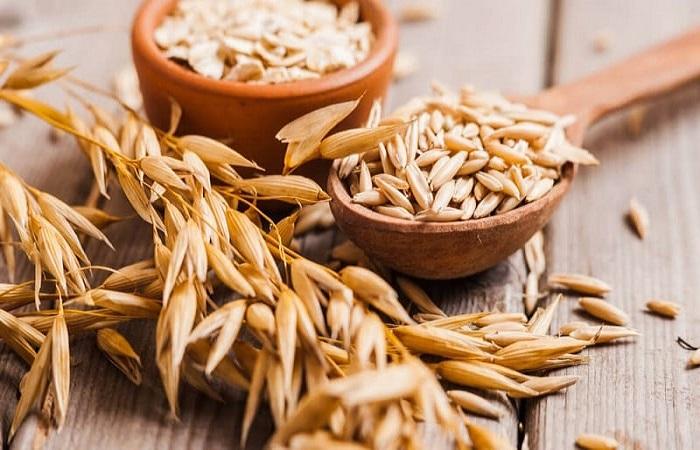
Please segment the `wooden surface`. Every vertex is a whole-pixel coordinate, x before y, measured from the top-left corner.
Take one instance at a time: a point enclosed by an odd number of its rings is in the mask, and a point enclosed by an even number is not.
[[[700,288],[700,233],[700,199],[695,174],[700,165],[697,143],[700,139],[700,87],[695,85],[650,106],[641,134],[630,134],[625,113],[596,127],[585,142],[603,162],[599,168],[583,170],[547,230],[548,270],[577,271],[600,276],[615,287],[610,299],[627,310],[643,335],[637,342],[588,350],[592,364],[562,371],[582,377],[568,392],[521,404],[518,412],[507,402],[500,403],[507,414],[499,422],[482,421],[517,442],[527,433],[531,449],[568,449],[579,431],[615,433],[628,449],[693,449],[700,440],[697,419],[700,415],[700,371],[685,370],[686,353],[673,342],[678,335],[700,342],[700,313],[693,303]],[[439,20],[402,27],[402,47],[416,54],[422,67],[417,74],[395,85],[390,99],[393,106],[427,90],[430,79],[438,79],[455,88],[465,82],[510,93],[533,94],[551,80],[567,82],[700,22],[700,6],[697,1],[561,1],[510,1],[443,0]],[[243,401],[234,394],[222,405],[184,388],[180,422],[170,419],[153,362],[153,323],[140,322],[123,327],[145,362],[144,385],[136,389],[101,356],[90,338],[73,341],[73,375],[68,419],[62,433],[50,435],[46,448],[103,449],[203,449],[236,448]],[[119,25],[124,30],[70,38],[27,48],[28,53],[48,48],[64,48],[60,64],[77,64],[76,75],[107,87],[112,73],[129,61],[127,27],[137,0],[114,2],[39,0],[16,2],[0,0],[0,26],[4,32],[35,33],[94,24]],[[90,170],[69,138],[51,143],[47,128],[33,119],[24,119],[17,128],[0,130],[0,159],[37,186],[73,203],[85,198],[91,182]],[[519,295],[524,276],[522,256],[518,254],[485,273],[465,280],[423,284],[448,314],[486,308],[521,310]],[[147,229],[132,221],[108,230],[117,254],[92,243],[87,247],[95,264],[121,265],[150,254]],[[17,385],[26,368],[16,357],[0,347],[0,440],[6,437],[17,397]],[[635,195],[648,207],[652,217],[650,237],[642,243],[631,233],[623,218],[630,197]],[[683,303],[684,311],[676,321],[663,320],[642,312],[643,304],[652,295]],[[303,251],[318,260],[326,258],[331,244],[341,239],[332,229],[306,237]],[[256,420],[249,449],[261,448],[272,428],[265,412]],[[9,448],[29,449],[36,422],[29,421]],[[603,54],[592,51],[592,40],[599,30],[610,34],[610,46]],[[572,301],[563,305],[554,325],[579,317]],[[41,95],[60,106],[66,95],[48,89]],[[129,211],[118,198],[107,205],[112,211]],[[25,266],[19,274],[25,280],[31,275]]]
[[[609,299],[631,314],[631,324],[643,334],[634,344],[619,344],[588,350],[591,364],[561,371],[582,377],[566,395],[549,396],[526,404],[524,420],[532,449],[571,449],[572,437],[582,432],[596,432],[614,435],[629,449],[690,449],[698,447],[700,429],[697,425],[700,414],[700,372],[685,369],[688,353],[674,343],[677,336],[700,340],[700,317],[696,293],[700,285],[700,241],[696,231],[700,201],[695,172],[700,166],[700,155],[695,144],[700,138],[700,86],[696,84],[664,99],[650,103],[640,134],[630,132],[628,114],[623,112],[592,129],[584,143],[602,161],[599,167],[581,171],[567,199],[548,227],[548,271],[577,271],[601,277],[614,287]],[[570,81],[672,36],[700,22],[698,2],[672,2],[636,1],[588,2],[566,1],[561,4],[553,78],[559,82]],[[651,224],[648,240],[640,241],[629,229],[623,216],[633,195],[650,210]],[[685,311],[675,320],[665,320],[643,312],[645,301],[653,297],[681,302]],[[610,48],[600,55],[592,51],[590,38],[600,31],[610,35]],[[583,318],[570,299],[571,306],[562,308],[553,325]]]

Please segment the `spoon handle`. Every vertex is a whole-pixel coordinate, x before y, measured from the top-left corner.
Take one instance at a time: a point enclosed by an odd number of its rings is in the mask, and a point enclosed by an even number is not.
[[[682,85],[700,77],[700,26],[683,35],[642,52],[612,66],[573,82],[553,87],[535,96],[529,104],[561,113],[572,113],[578,116],[580,126],[584,128],[608,114],[638,101],[666,93]]]

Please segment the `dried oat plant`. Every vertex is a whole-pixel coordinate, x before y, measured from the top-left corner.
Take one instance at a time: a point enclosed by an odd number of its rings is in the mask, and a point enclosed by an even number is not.
[[[0,163],[0,204],[3,214],[0,218],[0,226],[3,236],[3,255],[9,274],[9,280],[13,281],[16,262],[12,229],[7,225],[12,224],[20,248],[35,268],[34,297],[38,309],[40,304],[40,289],[44,279],[55,284],[57,293],[64,296],[85,293],[89,286],[85,270],[90,267],[90,262],[77,233],[83,233],[104,242],[111,247],[109,240],[89,219],[54,196],[36,189],[26,184],[8,168]]]
[[[118,185],[138,216],[152,226],[153,257],[116,270],[101,283],[89,284],[84,277],[87,259],[63,234],[81,232],[108,242],[99,229],[80,217],[103,217],[95,209],[85,216],[20,181],[7,169],[2,181],[16,187],[3,190],[2,207],[19,234],[29,230],[26,240],[43,251],[31,261],[59,287],[48,291],[32,289],[31,283],[0,285],[0,338],[30,365],[13,422],[13,433],[30,410],[51,403],[50,416],[59,427],[64,420],[69,394],[68,336],[95,333],[98,346],[113,365],[134,383],[141,383],[141,358],[115,327],[136,318],[156,322],[156,362],[171,410],[177,414],[179,389],[184,382],[214,398],[222,398],[217,386],[224,385],[247,391],[241,440],[245,442],[263,401],[269,406],[276,428],[270,445],[298,448],[329,447],[420,448],[419,422],[437,423],[459,449],[473,444],[502,442],[502,438],[470,422],[465,412],[496,418],[500,415],[487,400],[467,391],[444,392],[439,379],[475,390],[502,392],[514,398],[535,397],[563,390],[577,381],[575,377],[547,377],[549,370],[588,362],[582,350],[599,342],[602,331],[565,337],[549,331],[559,300],[525,318],[523,314],[492,311],[448,317],[415,281],[393,276],[350,245],[335,249],[337,271],[309,260],[288,248],[305,213],[308,228],[322,222],[327,210],[317,205],[274,222],[262,212],[258,203],[273,199],[297,205],[316,205],[329,198],[314,181],[295,175],[264,175],[244,179],[236,169],[259,167],[227,145],[203,136],[176,136],[179,112],[174,106],[170,129],[157,130],[128,108],[118,117],[88,103],[88,120],[72,110],[62,112],[16,91],[56,79],[63,72],[49,69],[50,54],[22,68],[30,82],[4,83],[1,99],[76,137],[80,149],[89,160],[100,192],[107,197],[111,183]],[[399,142],[397,134],[410,130],[415,138],[417,122],[381,118],[376,106],[365,129],[349,130],[326,138],[326,134],[356,106],[356,101],[327,107],[283,127],[278,136],[291,146],[287,158],[290,168],[319,155],[343,159],[338,165],[350,173],[369,164],[362,157],[384,142]],[[16,311],[34,299],[59,300],[55,308]],[[606,334],[607,340],[637,335],[631,330],[618,326]],[[393,286],[420,311],[411,317]],[[397,189],[393,179],[378,177],[380,186]],[[542,112],[528,118],[557,122]],[[222,289],[232,293],[224,297],[214,294]]]

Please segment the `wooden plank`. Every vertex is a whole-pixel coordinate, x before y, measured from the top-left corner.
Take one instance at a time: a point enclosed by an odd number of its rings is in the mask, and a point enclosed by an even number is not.
[[[575,271],[599,276],[615,286],[609,300],[631,314],[631,325],[643,334],[635,343],[622,343],[589,350],[590,364],[559,372],[582,377],[564,394],[550,396],[527,403],[524,419],[532,450],[572,448],[576,436],[583,432],[602,433],[617,437],[624,449],[696,449],[700,431],[696,425],[700,412],[699,373],[685,369],[688,353],[675,344],[677,335],[700,341],[700,312],[694,306],[700,268],[700,240],[697,235],[699,197],[694,175],[700,161],[696,144],[700,138],[700,87],[696,85],[650,104],[639,136],[628,126],[628,113],[621,113],[593,129],[585,143],[601,160],[601,167],[582,170],[571,192],[548,228],[548,271]],[[583,75],[682,31],[700,19],[697,2],[609,1],[562,2],[554,79],[564,82]],[[638,240],[623,218],[631,196],[635,196],[651,211],[651,235],[644,241]],[[677,320],[665,320],[643,312],[645,300],[654,297],[680,302],[685,308]],[[562,308],[553,326],[572,320],[591,319],[579,313],[572,300]],[[603,53],[594,53],[591,40],[601,30],[610,36],[609,48]]]
[[[466,83],[485,89],[501,90],[505,93],[532,94],[540,90],[544,79],[549,13],[549,2],[541,0],[530,1],[525,9],[517,0],[493,2],[483,2],[472,0],[435,0],[420,2],[401,0],[390,0],[389,3],[397,14],[406,4],[427,3],[440,12],[438,20],[433,21],[402,24],[400,35],[400,49],[413,54],[419,63],[419,69],[416,74],[401,81],[394,86],[391,97],[393,107],[401,104],[416,95],[428,92],[430,81],[437,80],[455,89]]]
[[[243,405],[242,398],[234,393],[227,397],[228,403],[221,405],[184,387],[180,422],[169,419],[156,368],[153,363],[153,323],[138,322],[122,328],[142,356],[145,364],[144,385],[136,389],[100,356],[91,338],[76,340],[73,345],[72,394],[68,419],[62,433],[49,436],[47,448],[177,448],[236,448]],[[488,5],[475,0],[450,0],[441,2],[443,13],[438,20],[404,26],[401,46],[415,52],[422,64],[419,73],[395,86],[391,104],[395,106],[413,96],[427,92],[430,79],[438,79],[455,88],[465,82],[488,88],[502,88],[507,92],[531,93],[540,89],[544,76],[549,2],[542,0],[530,2],[524,12],[517,0],[510,0]],[[90,171],[72,144],[67,142],[60,150],[48,147],[45,127],[29,119],[22,128],[0,133],[0,158],[38,186],[71,201],[79,201],[90,187]],[[519,310],[521,306],[518,296],[524,276],[522,256],[516,256],[481,275],[453,282],[423,283],[439,304],[449,313],[489,308]],[[18,10],[20,15],[35,18],[20,25],[21,32],[38,32],[94,23],[127,24],[137,1],[107,3],[103,2],[46,0],[41,2],[29,2]],[[128,40],[125,34],[91,35],[52,43],[66,50],[60,59],[63,64],[78,64],[77,75],[105,86],[113,72],[128,60]],[[148,230],[132,221],[116,227],[108,232],[119,253],[114,254],[97,245],[89,244],[89,252],[97,264],[115,265],[135,260],[149,254]],[[0,381],[0,404],[5,405],[0,420],[6,435],[16,399],[16,387],[25,369],[6,350],[0,350],[0,365],[4,368]],[[320,260],[327,257],[330,244],[339,239],[332,230],[310,236],[302,242],[305,252]],[[509,413],[498,423],[485,421],[516,444],[518,433],[518,416],[504,400],[502,409]],[[272,430],[269,415],[264,412],[255,422],[249,448],[261,448]],[[31,439],[17,439],[11,448],[30,448]],[[55,172],[77,174],[70,178],[54,176]],[[22,153],[10,149],[18,140],[21,144]],[[32,423],[24,435],[32,437]],[[116,209],[125,207],[117,201]],[[441,447],[437,436],[434,445]],[[53,149],[47,157],[46,148]]]
[[[534,93],[541,89],[545,77],[549,12],[549,1],[531,1],[525,9],[519,1],[482,2],[476,1],[453,0],[428,2],[442,12],[437,21],[403,24],[400,36],[400,50],[410,52],[419,61],[419,69],[416,74],[395,84],[391,96],[391,106],[396,107],[414,96],[428,94],[430,81],[436,80],[455,90],[466,83],[485,89],[497,89],[507,93]],[[518,253],[497,266],[477,276],[446,282],[422,282],[423,286],[438,304],[449,314],[495,309],[506,311],[523,311],[520,295],[526,272],[522,256]],[[519,414],[504,396],[494,396],[493,400],[504,413],[499,422],[472,417],[476,421],[509,438],[513,445],[518,444]],[[396,12],[409,1],[395,0],[390,3]]]

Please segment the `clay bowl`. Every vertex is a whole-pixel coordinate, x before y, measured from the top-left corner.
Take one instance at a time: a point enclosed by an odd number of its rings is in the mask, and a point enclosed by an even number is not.
[[[521,248],[533,234],[547,223],[569,189],[577,170],[573,164],[563,166],[562,176],[549,193],[540,199],[502,214],[475,220],[445,223],[423,223],[387,217],[354,203],[334,170],[329,174],[328,191],[332,198],[331,207],[338,225],[348,237],[373,258],[394,270],[420,278],[435,279],[449,279],[470,275],[489,268]],[[534,107],[550,110],[562,114],[571,113],[577,116],[578,122],[567,131],[570,142],[580,145],[588,127],[608,114],[635,102],[667,92],[700,76],[700,28],[690,33],[631,58],[619,64],[575,82],[550,89],[530,98],[520,100]]]
[[[155,125],[163,129],[168,127],[170,115],[170,97],[182,106],[183,114],[177,134],[199,134],[222,140],[266,169],[266,173],[281,173],[285,147],[273,137],[288,122],[318,108],[338,102],[362,98],[358,107],[337,129],[361,126],[368,114],[373,100],[385,97],[391,81],[393,61],[396,53],[398,38],[398,29],[395,21],[381,0],[359,0],[362,19],[371,22],[376,40],[368,57],[354,67],[333,73],[316,80],[308,80],[276,85],[254,85],[238,82],[209,79],[167,59],[161,52],[153,40],[153,32],[175,4],[177,0],[145,0],[136,14],[132,29],[132,51],[148,118]],[[311,177],[324,185],[330,163],[318,161],[300,169],[297,173]]]

